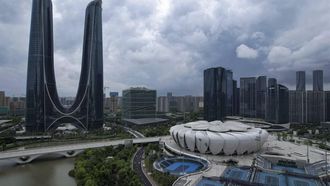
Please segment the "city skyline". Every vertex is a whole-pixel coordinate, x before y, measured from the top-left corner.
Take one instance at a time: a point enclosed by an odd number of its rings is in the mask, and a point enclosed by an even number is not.
[[[1,2],[0,10],[0,185],[24,185],[28,186],[47,185],[98,185],[144,186],[161,185],[184,186],[257,185],[307,185],[330,185],[329,163],[330,141],[330,55],[330,4],[327,0],[314,2],[307,0],[201,0],[122,0],[9,0]]]
[[[178,95],[203,95],[202,76],[204,69],[218,66],[222,66],[235,72],[234,78],[265,75],[276,78],[282,84],[293,90],[295,86],[295,77],[292,72],[303,70],[307,72],[306,77],[307,89],[312,89],[312,70],[321,69],[330,69],[329,63],[330,55],[328,43],[329,29],[330,25],[325,21],[330,15],[327,10],[330,6],[324,2],[317,2],[299,1],[299,9],[294,1],[285,6],[275,1],[263,2],[259,1],[251,2],[245,1],[240,3],[223,1],[216,2],[202,1],[195,3],[188,1],[179,2],[161,1],[144,3],[105,1],[103,6],[104,18],[104,43],[105,47],[104,62],[105,86],[110,87],[110,90],[119,92],[133,86],[144,86],[159,90],[160,96],[170,91]],[[26,71],[27,65],[27,51],[31,5],[30,1],[21,0],[16,2],[8,1],[4,2],[0,20],[1,41],[0,48],[0,75],[1,89],[6,91],[8,95],[21,96],[25,94]],[[89,0],[73,1],[58,1],[54,0],[54,37],[61,36],[55,43],[55,70],[60,96],[72,96],[76,94],[80,74],[83,31],[83,20],[84,6]],[[324,89],[328,91],[330,81],[329,72],[324,71]],[[303,24],[306,17],[321,16],[325,18]],[[230,7],[231,11],[221,15],[222,10]],[[287,20],[286,15],[296,15]],[[59,11],[66,8],[73,11]],[[318,29],[307,29],[312,26]],[[7,35],[14,33],[15,37]],[[243,12],[239,11],[244,6]]]

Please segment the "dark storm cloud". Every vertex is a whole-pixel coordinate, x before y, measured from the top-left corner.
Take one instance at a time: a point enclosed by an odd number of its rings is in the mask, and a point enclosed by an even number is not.
[[[172,90],[175,94],[187,94],[202,95],[203,69],[216,66],[222,66],[233,70],[234,77],[266,75],[278,78],[279,82],[291,88],[295,86],[295,70],[303,70],[324,69],[326,87],[329,88],[330,31],[330,5],[327,0],[319,0],[315,1],[299,0],[286,1],[282,0],[198,0],[184,0],[180,1],[168,0],[121,0],[103,0],[103,33],[105,86],[110,87],[112,91],[120,91],[131,86],[144,86],[157,89],[160,95]],[[24,94],[25,87],[31,2],[26,0],[1,1],[0,14],[0,76],[1,88],[12,94]],[[83,31],[85,8],[90,0],[53,0],[54,15],[55,57],[55,68],[56,78],[60,95],[75,95],[80,74]]]

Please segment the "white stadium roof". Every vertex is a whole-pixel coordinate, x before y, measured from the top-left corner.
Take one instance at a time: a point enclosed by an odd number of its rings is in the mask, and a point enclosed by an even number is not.
[[[259,150],[268,138],[268,134],[267,131],[259,128],[255,128],[236,121],[225,121],[227,122],[215,121],[210,122],[204,121],[197,121],[171,127],[170,132],[172,137],[177,144],[182,148],[187,149],[191,151],[197,151],[201,153],[211,153],[215,155],[222,153],[226,155],[238,154],[251,153]]]

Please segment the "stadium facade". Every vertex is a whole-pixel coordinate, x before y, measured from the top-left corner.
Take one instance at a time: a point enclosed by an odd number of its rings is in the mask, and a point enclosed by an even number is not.
[[[196,151],[204,154],[206,153],[210,153],[214,155],[221,154],[228,155],[232,155],[236,154],[238,155],[247,154],[259,151],[268,138],[268,134],[266,130],[258,128],[254,128],[239,122],[235,121],[225,121],[224,123],[220,121],[214,121],[210,122],[204,121],[197,121],[193,122],[174,126],[170,128],[170,133],[176,144],[180,147],[188,150],[194,152]]]

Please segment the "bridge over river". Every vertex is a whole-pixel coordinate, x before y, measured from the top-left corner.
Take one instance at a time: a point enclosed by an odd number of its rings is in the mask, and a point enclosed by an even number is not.
[[[130,139],[112,140],[96,142],[90,142],[75,144],[57,146],[45,147],[35,148],[20,150],[15,150],[0,152],[0,160],[7,160],[9,159],[14,161],[19,164],[23,164],[28,163],[41,156],[45,155],[54,154],[61,155],[65,157],[73,157],[82,152],[86,149],[103,147],[112,146],[125,145],[126,143],[139,144],[143,144],[159,142],[163,138],[169,137],[167,136],[162,136],[160,137],[156,137],[138,138]]]

